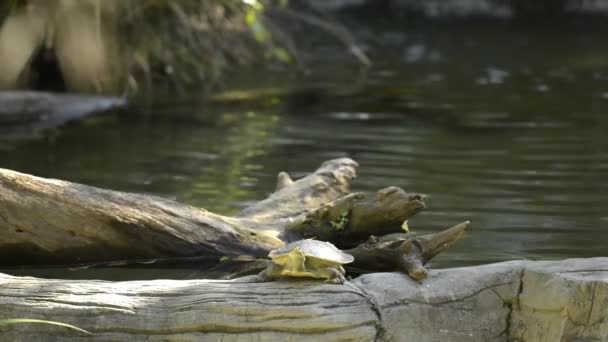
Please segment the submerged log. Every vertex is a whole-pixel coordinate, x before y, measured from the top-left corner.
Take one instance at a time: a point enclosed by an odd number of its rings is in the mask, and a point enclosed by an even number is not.
[[[89,280],[53,280],[0,275],[0,319],[17,318],[49,319],[75,325],[94,334],[88,335],[56,326],[23,324],[0,329],[0,340],[5,341],[175,341],[433,341],[605,341],[608,334],[608,257],[546,262],[517,261],[481,266],[429,271],[429,279],[419,283],[400,273],[378,273],[365,275],[341,285],[331,285],[320,282],[288,281],[252,284],[238,279],[233,281],[201,280],[167,280],[112,282]]]
[[[41,129],[56,127],[70,121],[79,120],[94,114],[126,106],[126,99],[117,97],[57,94],[45,92],[25,91],[0,91],[0,132],[3,136],[10,135],[22,135],[31,134]]]
[[[426,207],[421,197],[394,187],[380,190],[374,198],[366,200],[364,194],[349,194],[350,183],[356,174],[357,162],[344,158],[325,162],[314,173],[294,182],[284,174],[279,177],[279,190],[232,218],[158,197],[117,192],[64,181],[40,178],[0,168],[0,265],[37,265],[94,263],[121,260],[156,259],[182,257],[189,257],[215,264],[222,258],[243,257],[264,258],[269,251],[291,241],[315,236],[331,242],[354,241],[364,236],[400,231],[402,222]],[[391,205],[378,205],[387,198],[391,198]]]

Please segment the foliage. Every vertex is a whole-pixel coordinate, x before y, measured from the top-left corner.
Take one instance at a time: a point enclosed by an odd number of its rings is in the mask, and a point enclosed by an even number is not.
[[[49,23],[45,25],[47,32],[46,47],[50,52],[57,44],[67,57],[55,56],[58,64],[70,63],[71,67],[61,71],[63,79],[78,91],[90,91],[113,93],[134,93],[151,90],[171,90],[194,89],[210,90],[219,81],[224,72],[236,66],[260,63],[273,66],[290,64],[297,60],[294,41],[288,31],[295,21],[317,28],[333,36],[348,46],[349,51],[365,64],[369,63],[362,51],[357,47],[346,29],[321,18],[288,8],[288,0],[145,0],[81,0],[77,1],[17,0],[7,0],[2,3],[7,14],[12,9],[11,15],[24,17],[22,25],[28,26],[33,19],[22,15],[24,5],[43,8],[35,19]],[[78,59],[73,56],[87,51],[87,58]],[[14,74],[19,76],[22,72],[17,70]]]
[[[259,18],[264,14],[264,5],[256,0],[241,0],[250,5],[245,14],[245,22],[251,30],[255,40],[261,43],[267,43],[272,41],[272,33],[265,27],[263,19]],[[291,58],[288,52],[283,47],[272,46],[274,47],[269,48],[266,54],[266,58],[275,58],[283,62],[287,63],[291,62]],[[287,0],[280,1],[280,7],[287,7]]]
[[[329,222],[331,225],[335,230],[340,231],[344,230],[347,226],[349,222],[349,217],[350,211],[346,210],[338,217],[334,220]]]
[[[119,37],[123,40],[121,44],[125,59],[129,61],[126,67],[130,75],[130,85],[135,88],[161,80],[171,80],[175,86],[180,87],[203,84],[210,86],[216,82],[223,71],[235,65],[246,64],[265,58],[287,63],[291,62],[291,53],[282,47],[275,35],[276,27],[269,28],[266,10],[270,7],[279,7],[288,5],[285,0],[277,2],[250,0],[185,0],[181,1],[157,0],[144,1],[128,0],[119,3],[113,23]]]

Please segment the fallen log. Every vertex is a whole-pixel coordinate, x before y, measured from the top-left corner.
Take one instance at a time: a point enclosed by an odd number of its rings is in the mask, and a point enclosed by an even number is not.
[[[19,318],[49,319],[75,325],[93,333],[88,335],[55,326],[22,324],[0,330],[1,341],[165,341],[169,340],[190,341],[437,341],[606,341],[608,333],[608,257],[545,262],[516,261],[480,266],[429,271],[429,279],[417,282],[400,273],[377,273],[364,275],[343,285],[333,285],[299,280],[264,283],[250,283],[247,278],[230,281],[206,280],[164,280],[119,282],[71,280],[54,280],[0,275],[0,319]]]
[[[267,198],[250,206],[234,217],[225,216],[158,197],[112,191],[64,181],[40,178],[0,168],[0,266],[98,263],[125,260],[192,258],[215,266],[220,259],[241,257],[265,258],[269,251],[291,241],[313,237],[336,243],[343,248],[356,246],[369,236],[399,231],[402,222],[426,207],[420,195],[407,193],[396,187],[383,188],[370,198],[361,193],[349,193],[350,183],[356,174],[357,163],[350,159],[344,158],[325,162],[314,173],[294,182],[283,172],[279,177],[277,190]],[[335,221],[340,220],[339,230]]]

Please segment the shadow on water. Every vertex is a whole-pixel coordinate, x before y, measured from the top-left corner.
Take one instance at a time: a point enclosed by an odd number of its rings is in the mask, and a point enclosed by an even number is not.
[[[113,116],[89,120],[45,135],[43,140],[0,143],[0,166],[47,177],[64,179],[120,190],[155,194],[223,213],[233,213],[248,203],[264,197],[274,188],[275,174],[284,170],[299,178],[327,159],[346,156],[356,159],[361,165],[354,190],[373,191],[391,184],[428,195],[429,209],[410,221],[410,228],[420,233],[430,233],[468,219],[473,222],[473,231],[457,246],[435,260],[432,267],[460,266],[523,258],[536,259],[608,256],[608,135],[608,48],[604,45],[608,31],[579,25],[561,32],[503,22],[468,24],[454,23],[391,24],[376,31],[363,32],[374,51],[381,51],[365,82],[365,89],[382,89],[386,98],[354,93],[374,99],[371,107],[366,101],[354,102],[346,95],[295,102],[297,106],[284,106],[275,95],[262,96],[264,106],[223,108],[198,105],[155,105],[137,118]],[[336,64],[319,66],[309,79],[321,80],[329,74],[340,80],[353,76]],[[192,270],[147,270],[141,277],[193,277]],[[207,116],[207,120],[170,120],[175,111]],[[76,273],[83,277],[123,278],[124,270],[104,273]],[[248,74],[249,84],[256,83],[258,74]],[[53,272],[41,271],[42,275],[55,276]]]

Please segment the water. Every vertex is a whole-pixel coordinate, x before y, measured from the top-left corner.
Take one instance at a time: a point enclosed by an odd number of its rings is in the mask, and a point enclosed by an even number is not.
[[[132,114],[100,117],[45,133],[41,139],[0,142],[0,166],[45,177],[59,178],[117,190],[155,194],[227,214],[272,192],[277,172],[286,170],[296,179],[313,170],[327,158],[350,157],[361,163],[354,190],[373,191],[391,185],[427,195],[428,209],[410,221],[411,230],[429,234],[469,219],[474,229],[456,246],[433,260],[433,267],[462,266],[517,259],[558,259],[574,257],[608,256],[608,135],[608,52],[605,47],[608,31],[577,24],[561,32],[500,22],[471,24],[455,23],[397,25],[368,32],[370,45],[383,53],[375,57],[376,65],[362,82],[369,89],[382,89],[391,96],[356,101],[349,98],[331,99],[314,106],[215,106],[176,101],[133,109]],[[336,80],[353,78],[352,70],[336,61],[308,78],[322,80],[329,71]],[[240,76],[255,84],[259,74]]]

